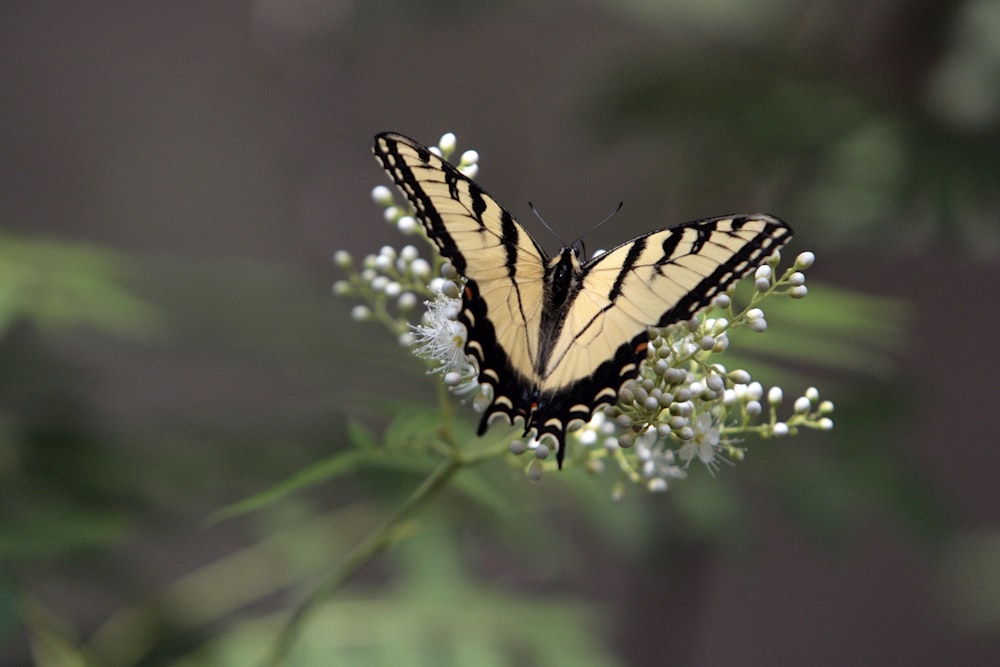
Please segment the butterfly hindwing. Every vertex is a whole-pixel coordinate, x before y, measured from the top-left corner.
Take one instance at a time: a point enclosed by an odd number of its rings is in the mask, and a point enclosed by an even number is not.
[[[581,265],[568,247],[551,260],[509,212],[479,186],[421,144],[392,132],[375,136],[375,156],[409,200],[429,237],[466,280],[459,319],[468,332],[465,351],[477,361],[480,382],[492,385],[493,400],[484,413],[478,430],[481,435],[493,417],[501,415],[511,422],[522,417],[526,433],[534,428],[537,438],[549,434],[556,442],[559,465],[565,454],[565,431],[576,421],[587,422],[599,406],[614,402],[623,383],[637,376],[648,346],[648,329],[687,320],[788,241],[792,230],[779,219],[763,214],[722,216],[650,232]]]

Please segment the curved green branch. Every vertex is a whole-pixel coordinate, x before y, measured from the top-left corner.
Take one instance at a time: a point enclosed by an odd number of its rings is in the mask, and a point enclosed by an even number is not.
[[[306,622],[315,610],[345,584],[368,562],[392,546],[408,533],[405,523],[414,513],[445,488],[450,480],[467,462],[458,457],[450,457],[441,463],[420,485],[395,512],[344,557],[342,561],[333,569],[310,596],[295,610],[278,637],[274,650],[265,665],[276,666],[283,664]]]

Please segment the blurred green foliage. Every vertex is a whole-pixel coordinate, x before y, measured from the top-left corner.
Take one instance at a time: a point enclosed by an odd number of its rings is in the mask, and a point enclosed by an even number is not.
[[[121,478],[130,474],[110,461],[111,452],[103,448],[82,399],[71,388],[79,380],[80,371],[67,364],[32,333],[64,335],[81,327],[107,331],[120,336],[150,339],[160,323],[156,311],[120,285],[127,272],[123,261],[108,250],[23,238],[4,233],[0,240],[0,560],[5,572],[30,571],[39,566],[98,551],[126,534],[129,513],[123,506]],[[8,579],[0,588],[0,636],[8,636],[17,626],[19,617],[8,612],[18,606],[19,586]]]
[[[163,327],[153,308],[122,287],[121,282],[129,273],[122,258],[104,248],[30,239],[3,233],[0,237],[0,336],[5,336],[15,324],[27,323],[47,334],[64,333],[77,327],[87,326],[126,337],[148,339]]]
[[[84,400],[73,390],[87,375],[44,344],[44,336],[62,336],[85,327],[135,339],[152,340],[160,324],[159,313],[120,284],[127,272],[124,262],[109,251],[60,243],[35,241],[5,235],[0,240],[0,414],[3,437],[0,458],[3,527],[0,531],[0,558],[26,560],[69,553],[82,547],[101,544],[121,533],[121,520],[108,520],[108,513],[77,506],[76,499],[81,495],[104,500],[109,512],[118,498],[115,475],[106,477],[98,472],[115,468],[101,449]]]
[[[930,3],[908,9],[906,3],[882,3],[895,31],[863,62],[854,62],[851,39],[837,40],[838,35],[857,29],[854,4],[827,7],[826,28],[803,20],[804,4],[785,0],[759,0],[747,3],[653,3],[630,0],[615,4],[618,11],[638,15],[678,43],[658,49],[638,48],[613,62],[585,106],[592,127],[609,141],[642,136],[644,148],[659,157],[658,171],[668,174],[683,190],[726,201],[727,189],[745,198],[766,187],[769,205],[828,246],[873,247],[877,244],[911,251],[942,243],[983,258],[995,257],[1000,248],[1000,127],[1000,48],[1000,11],[996,2]],[[895,81],[879,74],[895,64],[918,69],[895,72]],[[897,40],[913,36],[924,41],[899,46]],[[734,17],[755,16],[744,23]]]

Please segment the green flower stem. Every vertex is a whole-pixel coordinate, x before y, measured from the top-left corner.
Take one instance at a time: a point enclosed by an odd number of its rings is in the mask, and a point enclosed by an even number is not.
[[[283,665],[291,649],[310,615],[344,585],[367,563],[410,533],[406,523],[409,518],[443,490],[456,472],[469,463],[453,455],[441,463],[420,485],[399,508],[350,552],[343,559],[307,599],[295,610],[279,636],[274,650],[267,664],[273,666]]]

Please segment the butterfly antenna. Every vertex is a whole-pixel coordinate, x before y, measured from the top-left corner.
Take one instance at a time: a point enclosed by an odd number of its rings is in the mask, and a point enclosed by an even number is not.
[[[552,235],[565,247],[565,244],[561,237],[558,234],[544,219],[536,208],[530,200],[528,203],[530,208],[532,212],[535,216]]]
[[[623,206],[623,202],[620,201],[616,208],[605,218],[600,222],[596,224],[591,228],[582,234],[580,236],[580,240],[587,235],[591,233],[601,226],[609,221],[616,216]]]

